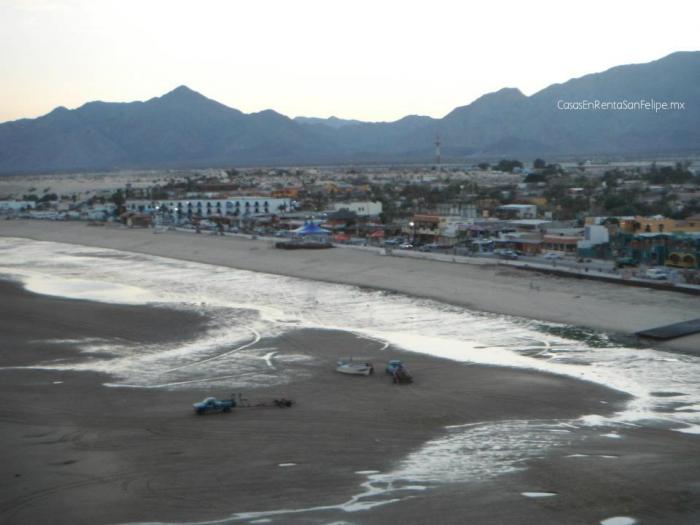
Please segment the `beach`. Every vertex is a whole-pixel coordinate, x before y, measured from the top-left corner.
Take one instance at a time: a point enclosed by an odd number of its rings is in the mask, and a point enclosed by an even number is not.
[[[337,249],[302,253],[276,250],[268,243],[246,239],[38,222],[2,221],[0,235],[78,245],[8,244],[5,260],[8,281],[0,281],[2,462],[5,467],[0,492],[0,520],[4,523],[184,523],[223,520],[216,523],[598,523],[615,516],[631,516],[639,523],[697,523],[700,518],[700,443],[696,434],[676,431],[660,417],[692,411],[679,374],[649,394],[660,402],[652,416],[620,417],[635,401],[618,377],[604,375],[610,363],[585,362],[587,354],[599,355],[587,338],[579,342],[545,334],[522,356],[512,356],[507,345],[528,346],[539,325],[500,317],[503,313],[626,334],[645,327],[697,316],[697,297],[552,277],[507,269],[399,259],[356,250]],[[293,408],[241,407],[228,414],[196,417],[190,404],[212,394],[223,399],[240,391],[253,405],[284,397],[295,401]],[[633,374],[636,359],[648,366],[696,366],[694,356],[630,349],[622,352]],[[334,371],[336,361],[347,356],[374,362],[378,372],[370,377],[343,376]],[[439,337],[443,318],[446,339],[472,332],[477,343],[465,359],[444,358],[452,347]],[[393,357],[406,361],[416,380],[412,385],[393,385],[382,364]],[[298,277],[305,281],[229,272],[226,267]],[[423,333],[416,350],[394,327]],[[98,290],[87,286],[123,275],[123,284]],[[158,301],[124,303],[137,288]],[[684,353],[693,349],[695,335],[673,343]],[[458,305],[494,313],[470,316]],[[344,283],[364,287],[357,291],[324,283]],[[393,313],[396,317],[383,325],[375,317]],[[482,348],[490,352],[489,360],[474,360]],[[23,253],[37,265],[22,269]],[[446,333],[462,323],[470,327],[464,332]],[[54,276],[55,283],[36,278],[43,274]],[[109,248],[123,252],[92,250],[85,247]],[[486,365],[504,357],[503,366]]]
[[[242,238],[170,232],[154,235],[151,229],[128,229],[120,227],[88,227],[82,222],[0,221],[0,236],[17,237],[102,247],[281,275],[386,290],[463,306],[475,310],[575,325],[620,334],[631,334],[644,329],[697,318],[700,311],[700,297],[692,295],[560,277],[495,265],[467,265],[384,256],[361,250],[339,248],[328,250],[275,250],[273,243]],[[658,346],[682,351],[698,352],[700,348],[700,333],[662,343]]]
[[[619,409],[627,397],[593,384],[530,371],[468,365],[391,350],[391,356],[407,359],[417,380],[413,385],[397,386],[379,372],[374,378],[340,376],[331,371],[338,356],[357,355],[370,359],[384,358],[378,343],[337,332],[298,331],[266,345],[275,344],[280,353],[303,351],[315,360],[301,365],[309,375],[282,387],[251,389],[245,395],[253,402],[284,396],[298,402],[291,409],[241,408],[230,414],[196,417],[188,407],[192,401],[211,394],[208,390],[121,389],[101,386],[108,378],[93,373],[38,370],[3,371],[2,450],[4,470],[0,514],[3,523],[67,523],[182,522],[220,519],[235,513],[301,509],[344,503],[360,491],[361,472],[385,471],[424,443],[443,435],[445,426],[504,420],[562,420],[593,412],[605,414]],[[675,523],[692,523],[700,510],[688,487],[697,488],[697,437],[629,429],[624,441],[601,436],[595,428],[585,435],[561,443],[543,457],[532,457],[529,470],[493,479],[482,472],[482,483],[458,483],[425,493],[415,489],[415,495],[400,504],[351,514],[339,508],[278,516],[279,523],[327,523],[350,516],[352,523],[423,523],[432,518],[444,523],[593,523],[624,508],[654,524],[653,515],[679,514]],[[3,331],[22,324],[30,311],[36,322],[30,336],[22,329],[12,334],[13,356],[3,355],[3,366],[46,360],[71,358],[71,343],[40,349],[33,340],[56,337],[60,332],[75,337],[109,334],[109,326],[120,325],[120,337],[147,343],[148,338],[189,338],[202,329],[202,319],[161,308],[126,307],[40,296],[24,292],[15,283],[0,285],[1,302],[20,306],[3,310]],[[557,490],[557,502],[529,499],[520,493]],[[131,321],[133,315],[149,317],[150,329],[147,334]],[[88,309],[93,320],[87,326],[78,321]],[[180,326],[177,335],[170,330],[174,320]],[[592,465],[577,455],[594,457]]]

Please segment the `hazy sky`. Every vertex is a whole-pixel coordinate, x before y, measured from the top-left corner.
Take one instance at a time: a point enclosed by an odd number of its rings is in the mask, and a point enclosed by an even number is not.
[[[211,98],[249,113],[270,108],[290,116],[335,116],[368,120],[393,120],[412,113],[441,117],[456,106],[467,104],[484,93],[506,87],[517,87],[528,95],[551,84],[621,64],[651,61],[677,50],[700,50],[700,4],[697,0],[556,2],[552,1],[487,1],[241,0],[0,0],[0,121],[39,116],[60,105],[73,108],[91,100],[123,101],[144,100],[185,84]]]

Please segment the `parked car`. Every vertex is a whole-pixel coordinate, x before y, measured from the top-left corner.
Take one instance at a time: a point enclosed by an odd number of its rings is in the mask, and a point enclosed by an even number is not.
[[[511,250],[499,250],[501,251],[497,254],[503,259],[510,260],[514,260],[518,259],[518,255],[515,251]]]
[[[409,243],[404,243],[398,246],[400,247],[398,248],[406,250],[413,249],[413,245]]]
[[[668,271],[664,269],[660,268],[651,268],[646,271],[644,275],[646,278],[656,280],[667,280],[669,277]]]
[[[621,257],[616,260],[615,265],[617,268],[630,267],[635,267],[638,265],[638,261],[635,259],[631,257]]]
[[[559,260],[563,258],[561,254],[554,252],[549,252],[544,255],[545,260]]]

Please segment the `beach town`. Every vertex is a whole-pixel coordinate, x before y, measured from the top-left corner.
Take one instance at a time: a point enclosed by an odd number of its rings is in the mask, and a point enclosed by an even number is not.
[[[700,178],[693,160],[658,163],[654,162],[553,164],[538,159],[526,166],[516,159],[475,166],[433,166],[393,168],[308,168],[119,173],[102,178],[86,174],[73,176],[8,178],[0,183],[0,213],[3,218],[63,220],[173,231],[245,235],[249,237],[322,241],[324,245],[384,248],[405,257],[429,254],[471,257],[481,262],[495,260],[537,264],[585,273],[605,273],[625,279],[659,281],[680,285],[700,283]]]

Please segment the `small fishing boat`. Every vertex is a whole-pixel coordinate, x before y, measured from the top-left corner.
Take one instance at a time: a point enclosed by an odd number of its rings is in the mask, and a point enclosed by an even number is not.
[[[342,359],[337,362],[336,372],[352,375],[361,375],[368,376],[374,373],[374,367],[370,362],[362,361],[355,361],[351,359]]]

